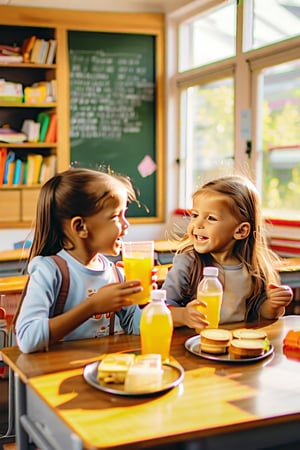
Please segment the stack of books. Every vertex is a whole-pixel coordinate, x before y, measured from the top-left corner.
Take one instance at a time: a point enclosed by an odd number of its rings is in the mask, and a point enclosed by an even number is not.
[[[3,64],[12,63],[22,63],[23,61],[23,57],[21,52],[21,48],[16,46],[12,46],[1,44],[0,45],[0,64],[3,63]]]
[[[42,112],[38,114],[37,121],[40,125],[39,142],[51,143],[55,143],[57,140],[57,116],[56,112],[49,113],[43,112]]]
[[[0,148],[0,186],[15,186],[24,185],[29,186],[42,184],[50,178],[56,173],[56,156],[52,155],[44,156],[40,154],[29,154],[26,156],[21,158],[16,156],[15,152],[10,151],[6,148]]]
[[[24,40],[21,50],[22,52],[24,62],[30,63],[41,64],[53,64],[55,60],[57,43],[56,39],[44,40],[46,39],[37,38],[34,34],[28,38]]]
[[[25,133],[13,130],[11,128],[7,127],[3,127],[1,128],[0,129],[0,142],[11,143],[12,143],[16,144],[21,143],[27,140],[27,137]]]

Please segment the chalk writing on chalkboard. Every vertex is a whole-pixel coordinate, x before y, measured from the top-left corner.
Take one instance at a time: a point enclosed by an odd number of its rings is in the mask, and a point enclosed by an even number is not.
[[[155,36],[134,34],[70,31],[68,34],[69,40],[70,86],[70,121],[71,161],[78,161],[80,165],[92,168],[101,167],[109,167],[116,172],[129,176],[140,193],[140,201],[146,208],[140,208],[134,204],[129,204],[128,217],[156,218],[158,208],[158,189],[156,139],[156,110],[157,102]]]
[[[77,51],[70,51],[71,69],[70,77],[71,83],[71,138],[86,138],[121,139],[127,134],[140,133],[143,125],[139,110],[143,102],[154,103],[154,83],[147,80],[147,68],[142,61],[142,55],[138,53],[110,52],[85,50]]]

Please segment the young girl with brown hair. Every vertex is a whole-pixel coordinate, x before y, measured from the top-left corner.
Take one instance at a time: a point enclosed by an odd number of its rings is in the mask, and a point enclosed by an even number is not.
[[[241,321],[253,321],[261,318],[274,319],[284,314],[285,308],[292,300],[292,291],[290,287],[281,285],[277,269],[281,260],[268,248],[261,215],[260,197],[254,185],[245,177],[233,175],[216,179],[205,184],[194,193],[190,221],[187,232],[173,261],[173,265],[162,288],[167,290],[167,301],[170,306],[175,327],[186,325],[192,328],[201,329],[208,325],[205,316],[194,307],[200,303],[196,300],[198,283],[201,280],[204,266],[215,266],[219,268],[219,277],[223,287],[223,300],[221,308],[220,324]]]

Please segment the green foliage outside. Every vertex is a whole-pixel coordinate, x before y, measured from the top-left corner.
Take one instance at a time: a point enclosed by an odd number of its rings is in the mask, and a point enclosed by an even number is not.
[[[271,111],[267,102],[264,103],[263,114],[263,183],[262,195],[263,199],[263,207],[269,210],[277,211],[277,215],[280,214],[278,210],[284,210],[287,215],[291,214],[290,220],[295,218],[295,212],[299,212],[300,186],[300,148],[293,151],[294,157],[289,156],[282,166],[273,168],[270,159],[270,147],[287,147],[300,145],[300,89],[296,89],[294,93],[295,97],[299,99],[298,105],[286,102],[281,111]]]

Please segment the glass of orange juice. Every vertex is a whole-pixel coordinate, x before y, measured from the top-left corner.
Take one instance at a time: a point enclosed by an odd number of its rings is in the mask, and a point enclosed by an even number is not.
[[[151,300],[152,282],[152,272],[154,257],[154,241],[124,241],[122,245],[122,256],[126,281],[135,280],[140,280],[143,288],[143,291],[132,295],[131,299],[134,303],[141,304],[146,304]]]

